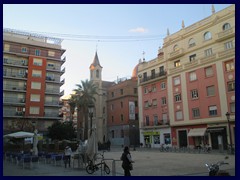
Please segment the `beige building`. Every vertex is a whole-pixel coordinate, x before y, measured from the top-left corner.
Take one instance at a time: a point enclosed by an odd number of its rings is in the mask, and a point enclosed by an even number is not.
[[[225,150],[232,139],[234,145],[235,131],[235,5],[232,5],[216,13],[212,5],[212,15],[187,27],[183,23],[180,31],[170,35],[169,31],[163,42],[163,47],[159,49],[158,57],[147,62],[141,62],[138,69],[139,85],[138,89],[139,95],[139,104],[140,134],[141,142],[148,142],[154,147],[158,147],[163,143],[170,142],[170,145],[181,147],[196,146],[202,143],[208,143],[216,150],[221,142]],[[225,113],[230,111],[230,123],[228,123]],[[199,131],[199,133],[194,135],[193,131]],[[160,140],[155,142],[159,135]],[[171,124],[164,123],[164,121]]]

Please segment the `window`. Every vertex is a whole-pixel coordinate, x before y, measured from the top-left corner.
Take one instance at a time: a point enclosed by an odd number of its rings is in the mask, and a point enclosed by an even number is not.
[[[225,50],[232,49],[233,47],[233,42],[231,41],[224,43]]]
[[[159,68],[160,76],[165,74],[164,70],[164,66],[162,66]]]
[[[211,65],[210,67],[206,67],[205,70],[205,76],[208,77],[213,76],[213,69]]]
[[[146,87],[144,87],[144,93],[147,94],[148,92],[148,88]]]
[[[230,29],[231,27],[229,23],[225,23],[223,26],[223,31]]]
[[[34,58],[33,59],[33,65],[38,66],[42,66],[42,59]]]
[[[149,107],[148,101],[145,101],[144,103],[144,107],[147,108]]]
[[[190,82],[191,81],[197,80],[196,72],[190,72],[189,75]]]
[[[160,136],[158,135],[153,135],[154,144],[160,144]]]
[[[217,106],[209,106],[209,116],[216,116],[217,114]]]
[[[52,81],[54,81],[54,74],[52,73],[46,73],[46,79]]]
[[[122,113],[121,116],[121,118],[120,116],[122,123],[124,121],[124,117]]]
[[[22,47],[21,49],[21,53],[22,52],[26,53],[27,52],[27,48],[26,47]]]
[[[235,102],[231,103],[230,104],[230,111],[231,113],[235,113]]]
[[[197,99],[198,97],[198,91],[199,90],[195,89],[191,91],[191,98],[193,99]]]
[[[174,77],[174,85],[179,85],[180,83],[180,77],[178,76],[179,77]]]
[[[135,107],[138,107],[138,101],[133,102],[135,103]]]
[[[164,142],[167,146],[167,144],[171,144],[171,140],[170,133],[164,133]]]
[[[168,124],[169,123],[167,118],[167,114],[165,113],[163,113],[162,116],[163,124]]]
[[[156,92],[156,85],[152,85],[152,92]]]
[[[200,112],[199,108],[193,108],[192,111],[193,118],[201,117],[200,116]]]
[[[227,72],[229,71],[233,71],[235,69],[234,62],[233,61],[229,61],[225,63],[225,67]]]
[[[10,45],[8,44],[4,44],[4,51],[10,51]]]
[[[157,99],[154,99],[152,100],[153,106],[157,106]]]
[[[161,103],[162,105],[166,105],[167,101],[166,102],[166,97],[162,97],[161,99]]]
[[[32,70],[32,77],[41,77],[42,75],[42,71],[38,70]]]
[[[103,114],[105,114],[105,107],[103,107]]]
[[[112,118],[112,122],[114,122],[114,116],[112,116],[111,120]]]
[[[191,62],[196,60],[196,54],[191,55],[189,57],[189,61]]]
[[[176,45],[173,47],[173,51],[178,51],[179,49],[178,45]]]
[[[233,91],[235,91],[235,81],[232,81],[227,83],[228,87],[228,92]]]
[[[212,37],[210,32],[209,31],[205,33],[204,34],[204,40],[207,41],[205,40],[210,40]]]
[[[180,102],[181,100],[181,94],[177,94],[176,96],[175,94],[175,102]]]
[[[99,78],[99,70],[96,70],[96,78]]]
[[[205,57],[211,56],[213,53],[212,52],[212,48],[210,48],[204,51]]]
[[[122,105],[120,105],[122,109],[123,107],[123,103],[122,100],[120,104]]]
[[[180,60],[174,62],[174,67],[178,67],[182,64],[180,64]]]
[[[143,81],[147,81],[147,72],[144,72],[143,75]]]
[[[189,41],[189,47],[191,47],[195,46],[195,41],[192,37]]]
[[[53,51],[48,51],[48,56],[54,57],[55,56],[55,52]]]
[[[47,65],[48,67],[53,69],[55,65],[52,63],[48,63]]]
[[[35,107],[31,106],[30,109],[30,114],[39,114],[40,108],[39,107]]]
[[[35,55],[38,56],[40,56],[40,50],[38,49],[35,50]]]
[[[31,94],[30,99],[31,102],[40,102],[40,94]]]
[[[111,104],[111,110],[114,110],[114,104]]]
[[[137,94],[137,88],[134,88],[134,94]]]
[[[111,133],[112,138],[114,138],[114,130],[112,130]]]
[[[154,115],[154,125],[157,126],[158,124],[158,116],[156,115]]]
[[[146,126],[149,126],[150,124],[149,120],[149,116],[146,116],[145,118],[146,122]]]
[[[162,82],[161,85],[161,89],[165,89],[166,87],[166,86],[165,82]]]
[[[207,89],[207,96],[211,96],[215,95],[215,87],[213,86],[208,86]]]
[[[120,89],[120,94],[123,95],[123,89]]]
[[[176,120],[180,120],[183,119],[182,111],[177,111],[176,114]]]
[[[111,93],[112,97],[114,97],[114,92]]]
[[[39,82],[31,82],[31,89],[41,89],[41,83]]]
[[[155,77],[155,69],[151,70],[151,78],[154,79]]]

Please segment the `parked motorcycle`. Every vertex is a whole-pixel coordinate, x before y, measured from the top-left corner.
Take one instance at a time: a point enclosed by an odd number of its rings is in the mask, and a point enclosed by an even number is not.
[[[229,172],[228,172],[224,170],[220,170],[220,166],[228,164],[230,164],[223,161],[220,161],[214,164],[205,164],[208,169],[209,173],[209,176],[230,176]],[[228,159],[227,155],[225,158],[226,159]]]

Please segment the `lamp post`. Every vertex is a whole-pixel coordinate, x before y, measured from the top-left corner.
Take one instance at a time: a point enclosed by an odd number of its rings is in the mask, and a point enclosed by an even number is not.
[[[94,105],[93,104],[89,104],[88,108],[90,120],[90,136],[92,133],[92,121],[93,117]]]
[[[228,112],[227,111],[226,115],[228,123],[229,134],[230,144],[230,154],[233,154],[232,147],[232,138],[231,134],[230,121],[230,113]]]

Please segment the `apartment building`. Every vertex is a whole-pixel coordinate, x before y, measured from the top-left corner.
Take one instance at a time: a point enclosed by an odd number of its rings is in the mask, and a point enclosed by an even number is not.
[[[209,144],[214,149],[227,149],[227,145],[231,143],[231,138],[234,144],[235,139],[235,5],[232,5],[216,13],[212,6],[212,15],[187,27],[182,22],[182,29],[171,35],[169,34],[164,38],[163,47],[159,49],[158,56],[154,59],[147,62],[143,61],[139,64],[138,75],[139,108],[140,128],[140,141],[146,145],[149,144],[153,147],[158,147],[162,144],[168,144],[172,146],[183,147],[195,147],[201,144]],[[231,114],[228,122],[226,115],[227,111]]]
[[[137,76],[132,76],[134,77],[127,79],[128,78],[118,79],[117,83],[108,88],[107,103],[108,120],[107,124],[108,134],[109,139],[112,145],[122,145],[139,146],[139,127],[138,108],[138,104],[137,81]]]
[[[61,48],[61,39],[51,37],[47,37],[37,34],[10,29],[3,29],[3,127],[4,133],[19,130],[31,131],[34,127],[38,129],[39,132],[44,133],[46,132],[48,127],[54,122],[62,119],[59,115],[59,110],[61,107],[59,103],[59,98],[64,94],[64,90],[60,92],[60,88],[64,83],[64,79],[61,78],[66,69],[61,67],[66,60],[65,56],[62,60],[62,55],[64,54],[65,50]]]

